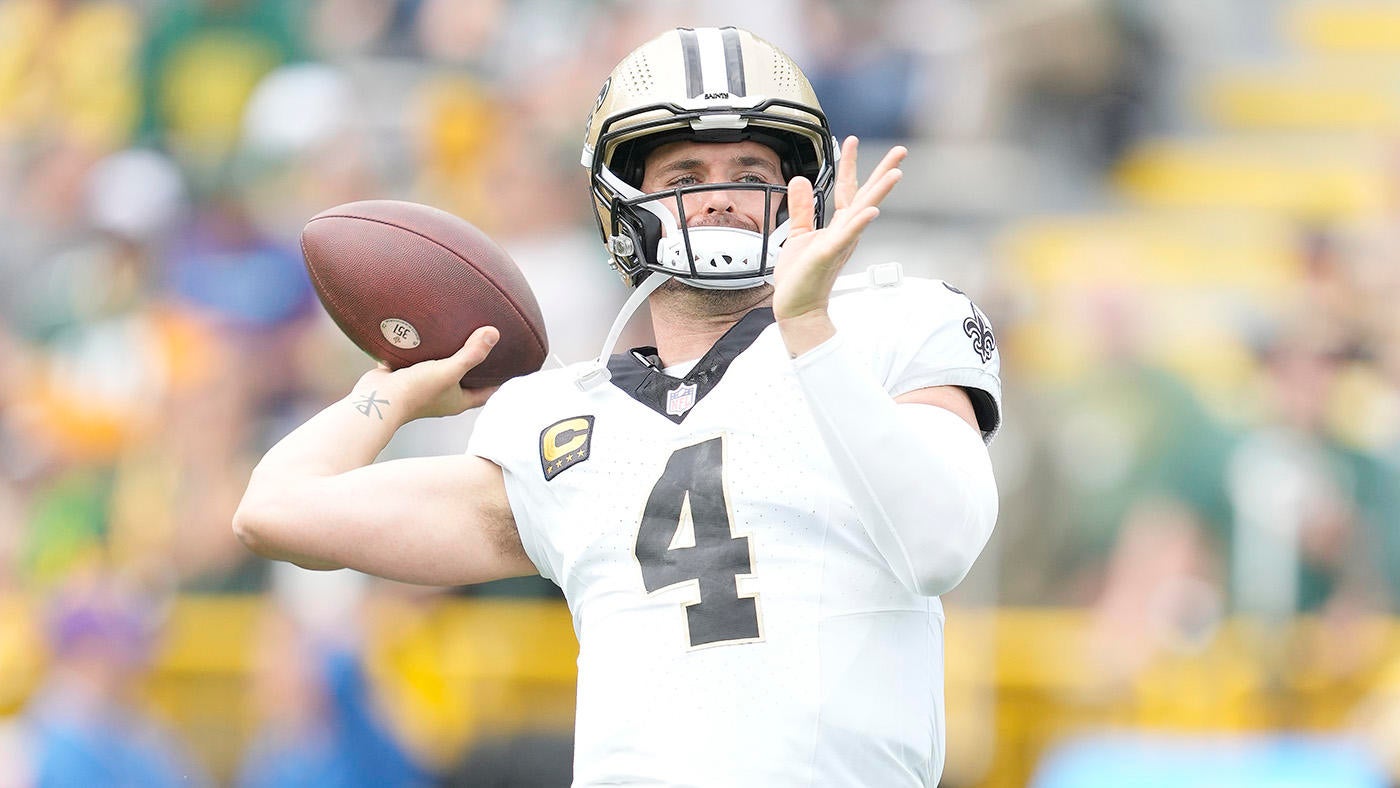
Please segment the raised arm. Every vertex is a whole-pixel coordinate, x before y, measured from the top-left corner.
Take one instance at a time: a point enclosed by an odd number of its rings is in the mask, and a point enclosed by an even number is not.
[[[864,185],[856,185],[856,141],[849,137],[844,144],[835,187],[835,211],[829,226],[815,229],[812,186],[796,177],[789,186],[792,228],[776,271],[774,313],[806,399],[831,457],[867,532],[900,582],[916,594],[945,594],[962,580],[986,544],[998,516],[998,498],[990,461],[969,396],[952,385],[924,388],[893,398],[853,360],[827,311],[833,284],[866,227],[879,215],[878,207],[903,174],[898,168],[907,151],[897,146],[883,158]]]
[[[393,373],[382,367],[364,374],[350,395],[326,408],[275,445],[256,466],[234,519],[233,528],[245,545],[260,555],[314,569],[350,568],[404,582],[440,585],[466,584],[535,573],[535,567],[523,551],[508,503],[501,469],[490,461],[467,455],[419,458],[373,463],[399,426],[417,418],[452,415],[482,404],[495,390],[461,390],[456,381],[485,358],[499,335],[493,327],[479,329],[452,358],[420,363]]]

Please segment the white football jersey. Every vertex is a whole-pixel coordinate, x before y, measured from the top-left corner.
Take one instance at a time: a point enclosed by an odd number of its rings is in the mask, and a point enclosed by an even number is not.
[[[769,309],[749,312],[681,379],[665,376],[645,348],[613,357],[611,381],[584,392],[574,384],[580,368],[548,370],[510,381],[485,405],[468,450],[500,464],[523,546],[541,573],[561,585],[580,641],[574,785],[757,786],[933,786],[943,762],[942,609],[939,599],[921,597],[901,586],[864,530],[824,447]],[[907,278],[897,287],[855,292],[832,299],[832,320],[892,396],[928,386],[962,385],[971,395],[986,439],[1000,423],[999,359],[990,325],[966,296],[942,282]]]

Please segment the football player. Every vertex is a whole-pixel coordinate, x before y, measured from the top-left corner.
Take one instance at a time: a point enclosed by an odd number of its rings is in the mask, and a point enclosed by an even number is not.
[[[986,446],[1000,425],[999,357],[987,318],[962,292],[941,282],[902,277],[897,266],[878,266],[854,280],[837,276],[901,174],[902,147],[888,152],[863,184],[856,177],[857,141],[837,147],[806,77],[782,51],[741,29],[673,29],[627,55],[603,85],[589,121],[582,161],[591,175],[592,199],[610,263],[635,290],[597,360],[516,378],[495,391],[462,391],[455,382],[490,352],[496,329],[482,328],[452,358],[366,374],[350,395],[310,420],[269,451],[254,472],[234,526],[257,553],[315,568],[349,567],[411,583],[462,584],[539,572],[563,588],[580,642],[575,765],[576,785],[934,786],[943,762],[942,595],[962,580],[990,536],[999,506]],[[485,403],[464,456],[372,462],[400,424],[415,418],[456,413]],[[649,301],[657,345],[611,355],[620,328],[643,299]],[[356,407],[374,391],[375,409]]]

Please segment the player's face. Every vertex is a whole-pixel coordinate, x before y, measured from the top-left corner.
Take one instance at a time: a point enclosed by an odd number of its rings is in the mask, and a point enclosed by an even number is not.
[[[771,148],[757,142],[711,143],[682,141],[660,146],[647,157],[641,191],[652,193],[688,186],[729,183],[783,184],[779,158]],[[764,232],[765,189],[737,189],[733,190],[713,190],[687,194],[681,198],[688,227],[711,226],[726,226],[758,232]],[[775,197],[771,202],[770,230],[775,223],[780,201]],[[675,216],[680,216],[674,199],[663,201]]]

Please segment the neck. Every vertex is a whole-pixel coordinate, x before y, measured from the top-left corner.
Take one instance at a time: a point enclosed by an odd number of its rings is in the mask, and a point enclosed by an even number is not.
[[[664,367],[701,357],[721,337],[751,310],[771,304],[773,288],[767,284],[741,290],[708,290],[693,287],[672,279],[650,296],[649,303],[658,354]]]

